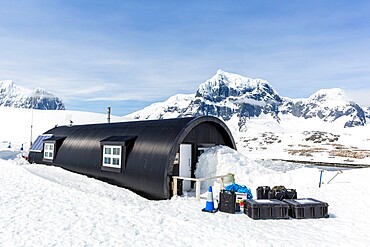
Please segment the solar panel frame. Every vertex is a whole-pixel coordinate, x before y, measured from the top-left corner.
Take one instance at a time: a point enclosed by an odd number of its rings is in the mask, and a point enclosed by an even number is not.
[[[30,151],[37,152],[42,152],[43,146],[43,141],[53,136],[51,135],[53,134],[46,134],[42,135],[39,135],[36,139],[35,141],[30,148],[29,152]]]

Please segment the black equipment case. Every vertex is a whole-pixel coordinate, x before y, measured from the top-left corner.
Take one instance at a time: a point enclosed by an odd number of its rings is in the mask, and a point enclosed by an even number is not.
[[[257,199],[268,199],[268,194],[270,190],[270,187],[268,186],[260,186],[256,189]]]
[[[289,217],[288,213],[289,209],[289,207],[287,203],[274,199],[262,199],[260,200],[246,200],[245,202],[244,209],[244,213],[247,214],[250,218],[255,219],[288,219]]]
[[[296,199],[297,197],[297,193],[295,189],[284,189],[286,188],[282,186],[278,186],[275,190],[275,187],[271,189],[268,193],[268,199],[276,199],[280,200],[289,199]],[[282,187],[281,190],[279,187]]]
[[[329,217],[328,210],[328,204],[324,202],[315,199],[309,198],[303,198],[299,199],[284,199],[283,202],[286,202],[289,206],[289,215],[293,218],[299,219],[318,218],[327,218]]]
[[[219,201],[219,205],[218,207],[219,211],[223,212],[230,213],[234,214],[236,211],[236,196],[235,192],[225,191],[226,190],[221,190],[220,192]]]

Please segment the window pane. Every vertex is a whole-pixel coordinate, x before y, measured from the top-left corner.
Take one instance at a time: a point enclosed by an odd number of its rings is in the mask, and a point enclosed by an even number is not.
[[[111,164],[111,158],[107,157],[104,157],[104,164]]]
[[[51,150],[55,149],[54,148],[54,145],[52,144],[45,144],[45,149],[46,151]]]
[[[105,147],[105,152],[104,150],[105,154],[111,154],[111,148],[109,148]]]
[[[113,165],[119,165],[119,158],[113,158]]]
[[[44,154],[44,158],[53,159],[53,152],[47,151],[45,151]]]
[[[120,149],[118,148],[113,148],[113,155],[120,155]]]

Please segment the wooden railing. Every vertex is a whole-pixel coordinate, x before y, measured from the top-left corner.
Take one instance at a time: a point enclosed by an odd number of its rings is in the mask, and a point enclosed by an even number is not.
[[[200,199],[200,194],[201,182],[220,178],[222,187],[224,187],[224,182],[225,178],[229,178],[232,183],[234,180],[234,174],[230,173],[227,173],[229,174],[211,177],[201,178],[192,178],[175,176],[171,177],[173,178],[173,195],[177,195],[177,181],[178,179],[182,180],[195,181],[196,185],[196,200],[199,201]]]

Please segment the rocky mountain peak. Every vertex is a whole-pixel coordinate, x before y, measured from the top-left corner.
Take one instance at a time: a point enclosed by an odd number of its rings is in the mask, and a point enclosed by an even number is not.
[[[294,100],[285,99],[283,107],[280,109],[283,114],[291,114],[297,117],[310,118],[317,117],[327,122],[333,122],[340,118],[345,120],[344,127],[362,126],[367,123],[365,113],[359,105],[349,99],[344,91],[338,88],[334,88],[332,89],[321,89],[311,95],[308,99]]]
[[[161,103],[156,103],[144,109],[130,115],[137,119],[161,118],[210,115],[218,117],[226,121],[230,120],[231,118],[238,119],[239,130],[244,132],[247,128],[246,123],[249,118],[262,116],[271,117],[280,123],[280,116],[287,115],[292,115],[296,117],[311,118],[319,118],[327,122],[337,121],[339,119],[343,123],[343,127],[352,127],[366,124],[366,118],[370,118],[370,108],[364,110],[357,104],[349,99],[343,90],[338,88],[330,89],[322,89],[313,94],[309,98],[303,99],[296,99],[282,98],[272,87],[267,80],[259,79],[254,79],[223,71],[219,69],[211,78],[200,84],[195,94],[178,97],[172,97],[166,101]]]
[[[3,80],[5,81],[0,81],[0,94],[5,94],[12,90],[14,86],[14,84],[12,80]]]
[[[27,108],[49,110],[64,110],[65,107],[62,101],[57,97],[51,93],[41,88],[39,88],[32,90],[26,88],[15,84],[12,80],[6,80],[4,81],[0,81],[0,106],[14,107],[19,108]]]
[[[349,102],[350,101],[346,94],[342,89],[338,88],[335,88],[331,89],[321,89],[316,92],[309,97],[307,101],[311,102],[315,101],[322,104],[332,103],[332,104],[336,105]]]
[[[240,75],[218,70],[217,73],[208,80],[200,84],[193,100],[192,100],[187,108],[180,116],[192,116],[211,115],[221,118],[226,121],[230,120],[235,115],[239,120],[239,126],[241,130],[245,127],[246,120],[251,117],[257,117],[263,114],[268,114],[279,121],[278,114],[278,105],[282,104],[282,99],[274,89],[270,86],[268,82],[262,79],[254,79],[245,77]]]
[[[205,82],[201,83],[196,93],[196,97],[201,97],[207,100],[212,100],[216,102],[219,102],[229,97],[234,97],[251,98],[255,100],[273,100],[282,101],[278,94],[271,86],[268,82],[262,79],[255,79],[249,78],[236,74],[230,73],[220,70],[218,70],[216,74],[211,78]]]

